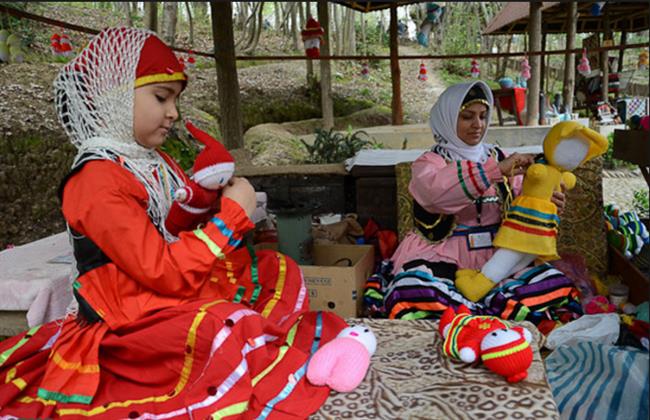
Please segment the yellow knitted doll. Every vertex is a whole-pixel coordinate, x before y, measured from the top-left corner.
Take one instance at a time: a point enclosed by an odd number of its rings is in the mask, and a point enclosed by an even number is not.
[[[608,146],[606,138],[596,132],[573,121],[566,121],[557,124],[551,128],[544,140],[543,146],[544,156],[527,169],[523,183],[522,192],[513,202],[495,237],[494,246],[499,248],[481,270],[458,270],[456,274],[456,286],[467,299],[477,301],[484,297],[498,282],[527,266],[538,257],[544,260],[558,259],[556,241],[559,223],[556,205],[550,201],[553,191],[560,191],[563,183],[566,189],[571,189],[575,186],[576,178],[570,171],[605,152]]]

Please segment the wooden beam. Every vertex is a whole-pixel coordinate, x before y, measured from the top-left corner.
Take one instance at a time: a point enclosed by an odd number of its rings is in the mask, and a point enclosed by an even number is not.
[[[541,66],[541,55],[531,55],[529,60],[531,67],[531,78],[528,83],[527,100],[526,105],[527,109],[526,122],[526,126],[534,126],[538,124],[539,112],[540,74]],[[541,51],[541,30],[542,24],[541,20],[542,14],[541,10],[542,4],[541,0],[530,2],[529,49],[532,53]]]
[[[331,62],[328,60],[319,60],[320,64],[321,82],[320,80],[321,94],[322,125],[324,129],[329,130],[334,126],[334,121],[333,104],[331,86]],[[328,2],[324,0],[318,0],[317,9],[318,19],[324,31],[324,41],[320,46],[322,54],[327,56],[330,54],[329,45],[330,47]]]
[[[576,67],[575,58],[575,54],[571,52],[567,52],[565,56],[565,62],[563,86],[563,101],[567,113],[571,113],[573,108],[573,104],[575,84],[575,73]],[[567,18],[567,27],[566,44],[565,48],[568,50],[573,50],[575,46],[577,23],[577,2],[574,0],[569,3]]]
[[[390,61],[392,88],[392,125],[403,125],[403,115],[401,99],[400,71],[398,55],[399,55],[398,49],[397,16],[397,10],[395,5],[390,6],[390,22],[389,26],[390,36]]]
[[[232,2],[210,1],[213,39],[214,45],[217,76],[218,100],[220,111],[220,129],[224,144],[228,149],[243,148],[242,120],[240,104],[240,93],[235,56],[234,38],[232,20]]]

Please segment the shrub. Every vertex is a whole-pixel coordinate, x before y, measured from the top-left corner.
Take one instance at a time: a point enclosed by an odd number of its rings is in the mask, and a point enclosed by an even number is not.
[[[328,130],[316,129],[314,143],[311,145],[302,140],[301,141],[307,149],[309,156],[308,162],[317,164],[328,163],[339,163],[355,155],[359,150],[373,148],[381,148],[384,146],[370,138],[365,131],[360,130],[353,133],[349,128],[347,134],[336,132],[332,129]],[[362,138],[362,134],[366,136],[366,139]]]

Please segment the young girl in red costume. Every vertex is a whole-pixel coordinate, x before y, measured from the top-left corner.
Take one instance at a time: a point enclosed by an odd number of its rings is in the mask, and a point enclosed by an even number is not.
[[[309,312],[307,294],[298,265],[285,255],[269,251],[256,252],[241,245],[243,234],[254,227],[249,217],[255,208],[255,192],[246,179],[236,177],[223,191],[219,210],[205,226],[175,236],[166,231],[164,221],[176,190],[187,182],[187,177],[171,158],[158,150],[178,115],[176,103],[188,80],[173,52],[151,32],[132,28],[110,28],[99,33],[80,54],[63,68],[55,81],[56,105],[60,120],[78,152],[69,175],[61,183],[62,210],[73,242],[77,273],[73,286],[77,308],[64,319],[40,326],[0,343],[0,416],[18,417],[195,418],[230,416],[269,418],[303,418],[317,410],[327,397],[329,388],[311,386],[305,379],[306,363],[314,352],[347,325],[335,314]]]

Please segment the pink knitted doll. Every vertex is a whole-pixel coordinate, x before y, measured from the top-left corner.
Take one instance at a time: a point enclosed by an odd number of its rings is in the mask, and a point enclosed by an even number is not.
[[[368,369],[371,357],[375,352],[377,343],[374,335],[370,328],[364,325],[358,325],[346,328],[339,333],[336,338],[326,344],[315,353],[309,363],[306,375],[309,382],[315,385],[326,385],[338,392],[349,392],[356,388],[364,378]]]

